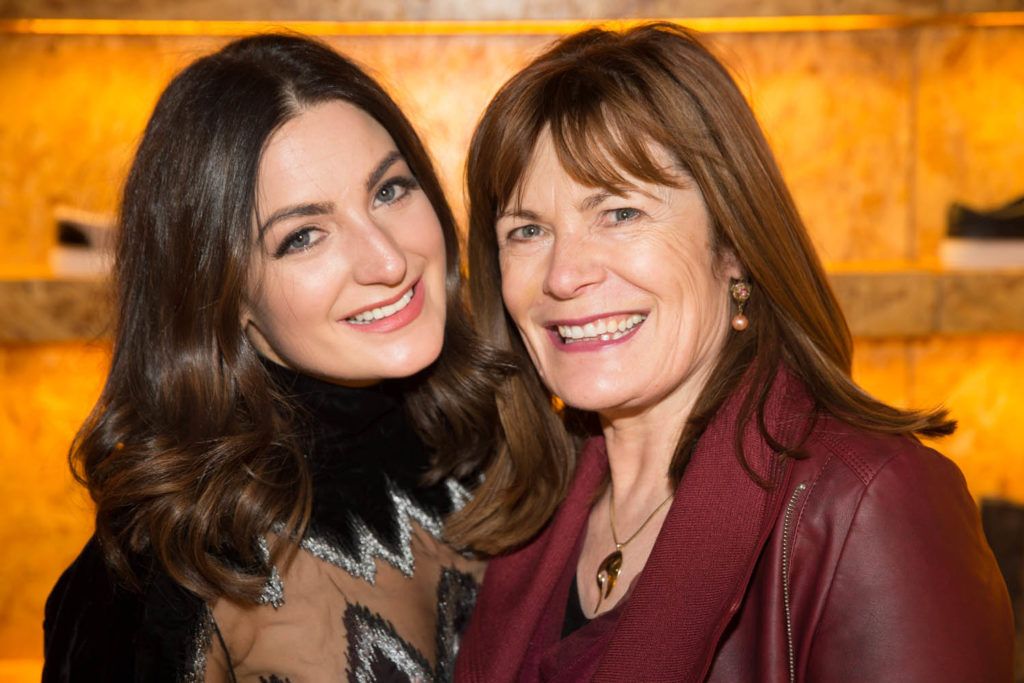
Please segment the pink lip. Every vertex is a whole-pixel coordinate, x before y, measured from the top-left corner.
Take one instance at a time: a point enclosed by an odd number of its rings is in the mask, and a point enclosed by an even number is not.
[[[625,312],[605,313],[580,319],[552,321],[545,326],[555,348],[560,351],[571,353],[598,351],[607,347],[618,345],[629,341],[642,326],[643,322],[635,326],[620,337],[616,339],[603,340],[599,338],[587,341],[579,341],[571,343],[566,343],[556,329],[560,325],[577,325],[581,326],[596,320],[617,316],[622,316],[638,314],[646,316],[650,311],[623,311]]]
[[[398,301],[408,292],[408,288],[389,299],[380,301],[366,306],[348,313],[340,318],[342,319],[348,319],[367,311],[393,304]],[[418,282],[418,281],[409,286],[411,287],[415,287]]]
[[[339,321],[359,331],[375,333],[386,333],[401,329],[415,320],[423,310],[425,299],[424,286],[418,281],[413,284],[413,296],[408,305],[400,311],[388,317],[366,323],[357,323],[351,322],[347,319],[366,311],[392,304],[402,298],[408,290],[404,290],[394,298],[371,305],[358,310],[346,316]]]

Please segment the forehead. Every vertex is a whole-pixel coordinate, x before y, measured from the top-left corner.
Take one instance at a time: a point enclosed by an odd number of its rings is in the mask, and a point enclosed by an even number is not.
[[[330,101],[301,109],[299,114],[287,121],[270,136],[261,158],[258,182],[261,198],[269,199],[275,188],[285,182],[300,183],[314,181],[320,176],[341,176],[365,174],[365,166],[379,161],[379,157],[394,148],[394,142],[383,126],[361,109],[345,101]]]
[[[674,156],[667,149],[650,139],[622,140],[606,143],[600,139],[588,140],[557,139],[548,127],[541,132],[507,203],[511,208],[519,204],[532,192],[549,190],[553,181],[572,184],[591,190],[604,190],[618,195],[632,188],[648,184],[682,187],[690,184],[689,176],[680,167]]]

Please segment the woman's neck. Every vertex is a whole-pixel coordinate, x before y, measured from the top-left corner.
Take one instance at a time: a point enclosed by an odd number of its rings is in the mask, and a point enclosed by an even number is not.
[[[650,500],[663,497],[671,492],[669,469],[684,428],[706,381],[706,377],[694,377],[676,390],[652,405],[636,410],[609,411],[601,414],[601,421],[609,462],[612,490],[616,501],[639,500]]]

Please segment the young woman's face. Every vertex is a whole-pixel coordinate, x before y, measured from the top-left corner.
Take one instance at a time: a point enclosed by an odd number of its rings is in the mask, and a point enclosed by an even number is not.
[[[364,385],[388,378],[407,377],[425,368],[439,356],[444,335],[446,261],[443,231],[431,204],[385,129],[365,112],[345,102],[333,101],[309,108],[282,126],[269,140],[260,164],[254,236],[257,241],[242,321],[248,337],[262,355],[280,364],[339,384]]]
[[[673,168],[671,157],[661,148],[652,148],[652,157],[679,180],[680,187],[655,185],[634,179],[622,196],[578,183],[562,168],[548,134],[542,135],[521,186],[520,204],[506,209],[496,222],[504,301],[543,380],[567,404],[611,417],[646,411],[671,398],[684,402],[691,399],[706,380],[729,330],[730,305],[727,291],[730,277],[740,277],[733,259],[716,259],[710,244],[709,216],[702,196],[691,178]]]

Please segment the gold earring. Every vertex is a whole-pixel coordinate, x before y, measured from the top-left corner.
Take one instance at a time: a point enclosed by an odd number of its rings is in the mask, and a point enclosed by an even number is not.
[[[744,312],[745,305],[751,294],[751,286],[749,282],[745,280],[734,280],[730,286],[729,290],[731,295],[737,306],[737,314],[731,319],[731,325],[734,330],[741,332],[745,330],[749,327],[749,321]]]

